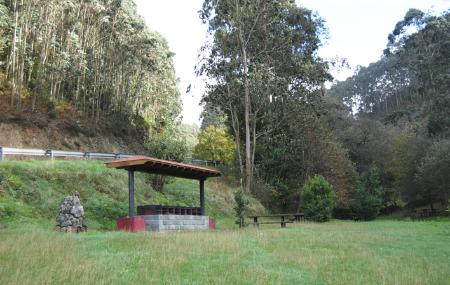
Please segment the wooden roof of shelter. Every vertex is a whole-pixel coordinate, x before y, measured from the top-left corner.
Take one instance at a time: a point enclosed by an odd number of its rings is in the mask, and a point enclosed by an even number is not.
[[[106,163],[106,167],[111,168],[126,169],[126,170],[143,172],[155,174],[159,174],[191,179],[204,180],[209,177],[216,177],[222,175],[219,171],[191,164],[182,163],[145,156],[134,156],[129,158],[117,160]]]

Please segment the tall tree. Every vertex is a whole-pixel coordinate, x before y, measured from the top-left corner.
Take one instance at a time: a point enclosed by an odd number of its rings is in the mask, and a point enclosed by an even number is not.
[[[55,105],[61,102],[70,102],[96,122],[102,113],[122,119],[127,119],[136,124],[142,117],[149,126],[158,131],[173,121],[180,111],[179,93],[177,88],[171,53],[165,40],[158,34],[149,30],[142,19],[137,13],[133,0],[26,0],[2,0],[0,4],[0,27],[4,25],[4,6],[8,11],[10,28],[5,30],[7,34],[1,29],[0,36],[0,62],[5,62],[4,70],[7,74],[12,87],[10,105],[18,109],[23,109],[22,102],[30,90],[32,94],[30,111],[34,112],[38,101]]]
[[[255,172],[255,161],[258,139],[271,133],[287,116],[274,116],[275,111],[281,112],[285,104],[294,102],[298,104],[312,102],[323,82],[328,78],[326,64],[317,57],[316,52],[320,44],[320,35],[324,32],[322,21],[313,15],[311,11],[297,6],[293,1],[285,0],[280,1],[262,0],[251,1],[243,0],[205,0],[200,15],[202,20],[207,23],[213,40],[205,49],[208,52],[200,66],[199,73],[207,75],[211,80],[204,100],[220,107],[226,112],[231,121],[235,138],[243,137],[244,145],[243,173],[246,191],[250,193]],[[241,142],[239,138],[237,145],[239,154]]]

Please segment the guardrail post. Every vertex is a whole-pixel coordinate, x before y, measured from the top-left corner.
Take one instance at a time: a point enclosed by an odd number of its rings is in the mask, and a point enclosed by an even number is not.
[[[50,156],[51,160],[55,159],[54,158],[54,155],[52,150],[51,149],[47,149],[46,152],[46,154]]]
[[[85,155],[85,159],[86,157],[89,161],[91,159],[91,155],[90,152],[85,152],[84,157]]]
[[[4,160],[4,154],[3,147],[0,146],[0,161]]]

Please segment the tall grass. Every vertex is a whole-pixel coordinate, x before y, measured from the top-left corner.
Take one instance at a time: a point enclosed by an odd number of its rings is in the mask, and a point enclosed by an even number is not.
[[[447,284],[450,279],[450,222],[440,222],[374,221],[376,222],[334,222],[323,224],[305,223],[288,225],[285,229],[269,225],[258,230],[251,228],[243,230],[221,230],[213,232],[183,232],[163,234],[153,233],[89,232],[85,234],[70,235],[53,232],[49,226],[13,226],[0,230],[0,284],[409,284]]]

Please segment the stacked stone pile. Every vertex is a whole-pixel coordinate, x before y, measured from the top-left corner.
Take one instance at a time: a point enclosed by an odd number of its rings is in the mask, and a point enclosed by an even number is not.
[[[56,229],[63,232],[76,232],[76,233],[85,231],[88,229],[84,223],[84,210],[79,197],[79,193],[75,193],[75,195],[65,197],[60,209],[58,216],[56,220],[57,224]]]

